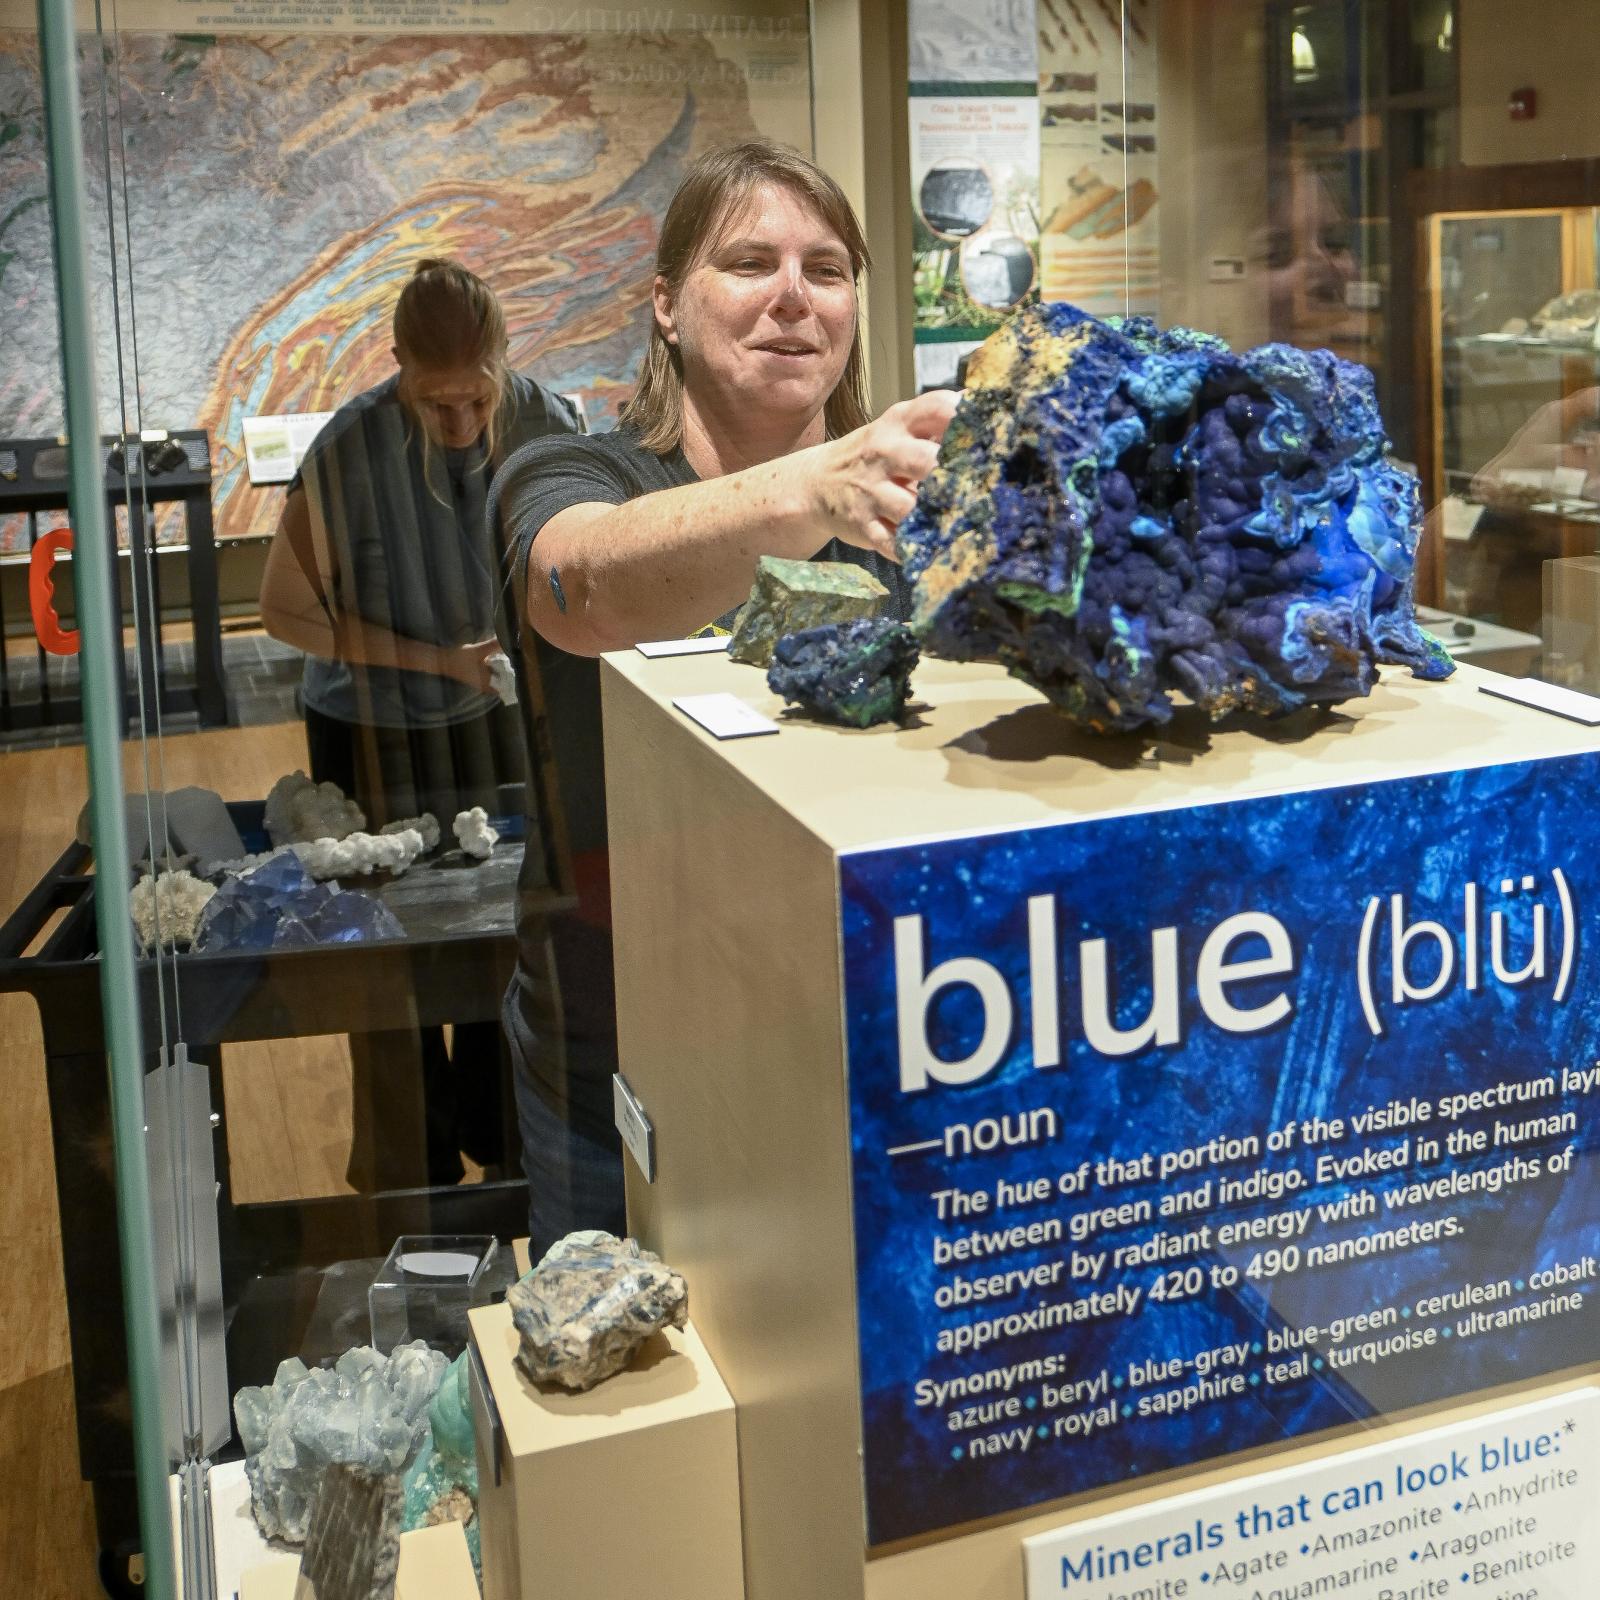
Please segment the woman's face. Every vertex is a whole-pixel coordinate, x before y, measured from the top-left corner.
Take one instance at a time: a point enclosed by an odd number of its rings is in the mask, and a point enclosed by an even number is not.
[[[729,217],[708,251],[688,272],[676,296],[658,278],[655,309],[664,334],[680,348],[688,396],[748,415],[813,416],[821,410],[846,368],[856,330],[856,292],[847,247],[805,200],[786,188],[763,183],[743,210]]]
[[[443,448],[464,448],[475,443],[484,433],[500,394],[494,378],[479,368],[438,369],[402,364],[402,394],[432,440]]]

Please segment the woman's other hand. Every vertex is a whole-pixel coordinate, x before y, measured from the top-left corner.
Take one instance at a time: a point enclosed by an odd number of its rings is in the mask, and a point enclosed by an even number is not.
[[[469,645],[440,649],[440,675],[453,679],[476,691],[483,693],[496,692],[489,666],[490,659],[504,651],[498,638],[491,637]]]
[[[829,536],[895,560],[894,540],[897,527],[915,504],[917,486],[937,462],[940,444],[961,398],[957,390],[935,390],[893,405],[873,422],[817,449],[821,468],[810,480],[817,513],[827,522]]]

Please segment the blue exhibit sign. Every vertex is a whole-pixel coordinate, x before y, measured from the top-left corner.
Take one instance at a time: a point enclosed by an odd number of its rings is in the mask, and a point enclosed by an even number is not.
[[[1414,1405],[1599,1359],[1600,997],[1595,968],[1600,903],[1600,754],[1584,754],[1268,798],[874,849],[840,859],[868,1538],[876,1545]]]

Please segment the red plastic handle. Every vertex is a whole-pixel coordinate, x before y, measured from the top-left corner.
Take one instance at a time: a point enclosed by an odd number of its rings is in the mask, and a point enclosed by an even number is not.
[[[71,552],[74,536],[69,528],[47,532],[35,543],[30,558],[29,587],[31,611],[38,640],[44,651],[59,655],[73,655],[79,652],[79,631],[63,629],[54,606],[53,564],[58,551]]]

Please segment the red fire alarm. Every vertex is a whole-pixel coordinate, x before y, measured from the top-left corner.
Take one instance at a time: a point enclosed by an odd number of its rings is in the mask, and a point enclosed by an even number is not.
[[[1537,114],[1537,90],[1531,86],[1512,90],[1509,100],[1509,112],[1511,120],[1533,120]]]

